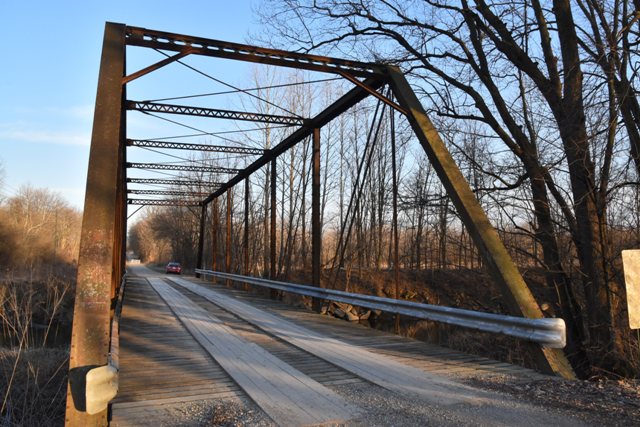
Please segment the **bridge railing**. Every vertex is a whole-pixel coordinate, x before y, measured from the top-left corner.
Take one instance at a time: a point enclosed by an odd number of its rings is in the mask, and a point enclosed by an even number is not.
[[[427,304],[341,291],[253,277],[201,269],[195,271],[202,276],[208,276],[306,296],[344,303],[366,308],[388,312],[425,320],[434,321],[492,333],[505,335],[537,343],[547,348],[563,348],[566,344],[566,333],[564,320],[559,318],[547,318],[533,319]]]

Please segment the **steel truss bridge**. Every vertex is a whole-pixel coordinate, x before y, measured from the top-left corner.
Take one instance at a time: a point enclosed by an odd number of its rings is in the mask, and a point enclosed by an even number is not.
[[[107,421],[107,404],[111,398],[118,371],[118,339],[123,293],[128,205],[188,206],[200,213],[200,235],[197,261],[198,275],[215,276],[230,272],[228,261],[223,272],[204,270],[203,251],[207,209],[223,196],[230,197],[232,188],[244,184],[245,228],[248,223],[249,178],[258,171],[270,166],[271,179],[270,240],[270,278],[248,278],[248,235],[243,238],[245,279],[219,275],[220,279],[304,294],[312,297],[314,309],[318,310],[323,300],[357,298],[359,303],[397,312],[407,310],[419,317],[426,307],[400,307],[392,301],[365,301],[356,295],[334,295],[324,290],[321,281],[321,144],[323,127],[368,97],[374,97],[394,114],[407,120],[470,234],[493,278],[501,289],[511,315],[527,321],[522,328],[535,328],[529,322],[543,319],[543,314],[505,247],[400,68],[394,65],[362,62],[285,51],[165,32],[107,22],[105,29],[88,171],[72,335],[66,421],[69,426],[105,425]],[[228,110],[127,99],[127,85],[161,68],[190,56],[211,57],[326,73],[350,81],[351,89],[313,117],[263,114],[257,112]],[[283,153],[307,139],[312,141],[311,243],[312,279],[308,289],[290,288],[288,284],[259,282],[275,278],[276,216],[276,162]],[[288,126],[294,131],[267,150],[246,147],[185,143],[155,139],[134,139],[127,134],[126,112],[130,110],[146,113],[188,116]],[[127,162],[127,146],[206,152],[232,153],[253,156],[247,166],[240,169],[226,166],[180,165]],[[534,356],[540,371],[571,378],[573,373],[561,348],[529,341],[524,344]],[[130,74],[126,74],[127,47],[138,47],[156,50],[165,54],[165,59]],[[207,175],[209,179],[203,182],[196,179],[160,179],[141,177],[134,172],[140,169],[191,171]],[[156,185],[153,191],[130,188],[134,184]],[[167,300],[178,297],[157,283],[157,292],[166,292]],[[514,325],[507,322],[506,326],[496,326],[496,331],[505,332]],[[167,196],[163,200],[144,196]],[[231,247],[227,238],[227,259]],[[158,185],[171,186],[161,190]],[[397,194],[396,182],[392,191]]]

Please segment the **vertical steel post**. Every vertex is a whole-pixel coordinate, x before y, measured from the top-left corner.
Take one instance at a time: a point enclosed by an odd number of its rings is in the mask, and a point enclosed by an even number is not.
[[[114,222],[114,228],[112,266],[114,277],[122,277],[124,271],[124,267],[122,261],[125,250],[123,237],[124,221],[122,214],[124,203],[123,197],[124,193],[124,187],[122,183],[123,179],[123,168],[120,167],[117,174],[115,215]],[[115,299],[120,285],[120,281],[112,281],[110,296],[112,302]],[[121,166],[123,157],[121,151],[118,155],[118,162]],[[114,306],[112,303],[110,313],[110,318],[113,314]]]
[[[243,274],[249,276],[249,226],[250,188],[250,184],[249,177],[245,178],[244,213],[244,226],[243,247],[244,263]],[[245,290],[249,289],[246,283],[244,286]]]
[[[275,158],[271,161],[270,180],[270,254],[270,273],[269,278],[273,280],[276,278],[276,223],[277,193],[276,194],[277,186],[277,173],[276,169],[277,165],[277,159]],[[271,290],[270,294],[272,298],[277,298],[278,294],[277,290]]]
[[[207,205],[203,203],[201,208],[201,212],[199,228],[198,250],[197,252],[196,269],[202,269],[203,267],[204,245],[206,215]],[[200,278],[200,274],[196,273],[195,277]]]
[[[69,366],[69,379],[66,408],[66,426],[107,426],[107,410],[91,416],[87,414],[85,397],[86,387],[86,374],[90,369],[107,364],[110,338],[110,317],[112,292],[119,285],[122,257],[115,252],[122,249],[122,228],[116,224],[122,220],[122,178],[124,106],[124,91],[122,79],[125,74],[125,25],[106,23],[94,117],[81,236]]]
[[[218,230],[218,198],[214,198],[212,205],[212,270],[216,272],[217,264],[217,260]]]
[[[114,265],[115,277],[119,279],[113,281],[113,285],[112,300],[110,318],[115,312],[115,301],[120,291],[121,282],[120,278],[125,274],[127,230],[127,211],[126,166],[126,112],[120,115],[120,144],[118,152],[118,162],[120,166],[118,169],[118,194],[117,217],[118,230],[115,238],[118,243],[118,251],[114,253]],[[126,85],[122,84],[122,98],[123,106],[127,96]],[[123,73],[126,72],[126,46],[123,61]]]
[[[397,195],[398,191],[397,174],[396,146],[395,133],[395,113],[394,109],[390,109],[391,155],[392,153],[392,208],[393,210],[392,215],[393,257],[394,271],[395,299],[399,299],[399,242],[397,212]],[[400,314],[395,314],[395,333],[400,334]]]
[[[320,219],[320,128],[313,129],[312,148],[312,286],[321,287],[321,262],[322,240],[322,227]],[[323,300],[319,298],[312,298],[312,309],[317,312],[321,311]]]
[[[231,216],[232,208],[232,188],[228,188],[227,192],[226,220],[226,234],[225,257],[225,272],[231,273],[231,250],[232,244],[231,236],[232,226],[232,214]],[[230,287],[231,283],[228,279],[225,282],[227,287]]]
[[[504,292],[511,314],[532,318],[542,318],[543,314],[518,269],[458,167],[406,79],[398,67],[388,65],[387,69],[393,91],[400,105],[409,112],[407,118],[466,227],[472,237],[493,277]],[[530,349],[542,371],[559,375],[568,378],[575,378],[575,374],[562,350],[546,348],[531,344]]]

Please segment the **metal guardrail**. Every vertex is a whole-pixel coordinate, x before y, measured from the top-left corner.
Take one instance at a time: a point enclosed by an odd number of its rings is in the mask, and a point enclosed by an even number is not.
[[[547,318],[533,319],[454,308],[360,294],[284,282],[201,269],[196,269],[196,273],[203,275],[240,282],[307,296],[345,303],[361,307],[395,313],[419,319],[429,320],[488,332],[501,334],[538,343],[544,347],[555,348],[563,348],[566,344],[566,329],[564,320],[560,318]]]

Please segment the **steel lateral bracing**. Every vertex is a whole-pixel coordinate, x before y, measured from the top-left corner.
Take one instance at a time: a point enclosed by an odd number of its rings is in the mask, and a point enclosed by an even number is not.
[[[361,307],[409,316],[414,318],[434,321],[488,332],[501,334],[537,343],[550,348],[563,348],[566,344],[566,333],[564,320],[559,318],[532,319],[426,304],[347,292],[285,282],[208,270],[199,269],[195,271],[201,275],[230,280],[240,283],[245,283],[291,293],[345,303]]]
[[[210,193],[195,192],[189,191],[180,191],[158,190],[148,190],[130,189],[126,191],[128,194],[145,195],[151,195],[174,196],[204,196]]]
[[[195,200],[173,199],[127,199],[127,204],[132,205],[155,206],[174,206],[193,207],[202,206],[202,202]]]
[[[241,171],[240,169],[219,167],[198,166],[171,164],[143,163],[126,163],[127,168],[156,170],[169,170],[193,172],[227,173],[236,173]]]
[[[244,147],[239,147],[223,146],[203,144],[182,143],[165,141],[128,139],[126,144],[129,146],[153,148],[172,149],[188,150],[208,152],[230,153],[235,154],[260,155],[266,154],[267,150]]]
[[[276,115],[254,113],[189,106],[156,103],[145,101],[127,101],[127,109],[145,112],[152,112],[196,116],[235,120],[287,125],[292,126],[301,126],[305,124],[305,119],[297,117],[292,117]]]
[[[159,185],[182,186],[192,186],[205,188],[206,187],[219,187],[224,183],[216,182],[210,182],[194,180],[165,179],[145,178],[127,178],[126,181],[127,183],[131,183],[153,185]]]

